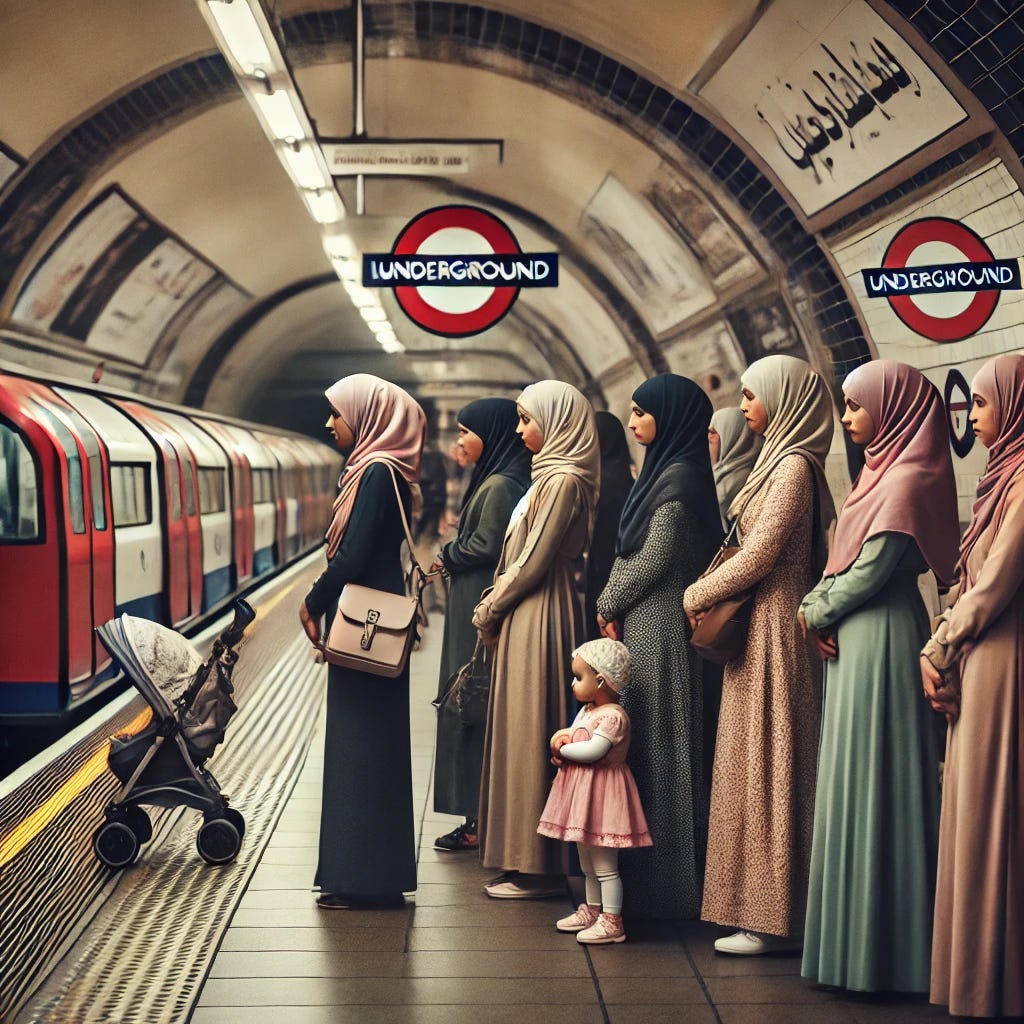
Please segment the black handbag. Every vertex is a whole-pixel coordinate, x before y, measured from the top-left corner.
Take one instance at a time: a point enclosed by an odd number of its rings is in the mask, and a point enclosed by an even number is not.
[[[444,695],[440,701],[435,703],[442,715],[456,717],[462,726],[469,727],[480,725],[486,721],[490,687],[490,660],[488,650],[478,641],[469,662],[459,668],[449,681]]]

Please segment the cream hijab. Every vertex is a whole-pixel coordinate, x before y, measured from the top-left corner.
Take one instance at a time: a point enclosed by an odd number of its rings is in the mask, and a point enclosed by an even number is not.
[[[518,397],[517,404],[536,421],[543,436],[542,449],[532,457],[531,477],[534,487],[558,474],[568,474],[577,478],[582,486],[588,514],[588,536],[593,527],[600,484],[600,451],[595,413],[589,401],[573,386],[560,381],[547,380],[528,386]]]
[[[333,507],[333,517],[325,536],[328,560],[332,559],[338,550],[355,503],[359,483],[364,472],[375,462],[384,462],[409,483],[416,502],[422,449],[426,430],[426,419],[422,409],[408,393],[389,381],[367,374],[354,374],[341,379],[325,391],[328,402],[354,434],[355,444],[347,459],[340,481],[340,490]]]
[[[760,399],[767,413],[767,427],[763,435],[763,447],[746,482],[734,499],[729,509],[729,518],[736,518],[748,500],[764,485],[779,462],[788,455],[800,453],[807,459],[814,471],[818,501],[818,535],[814,541],[814,563],[817,571],[824,565],[828,529],[835,518],[835,508],[824,473],[825,458],[830,448],[834,431],[833,403],[824,380],[806,361],[786,355],[772,355],[756,361],[741,375],[741,383]]]
[[[725,408],[717,411],[711,416],[710,427],[720,435],[720,446],[718,460],[712,468],[724,520],[733,500],[746,481],[755,463],[762,444],[762,438],[755,434],[748,426],[740,408]]]

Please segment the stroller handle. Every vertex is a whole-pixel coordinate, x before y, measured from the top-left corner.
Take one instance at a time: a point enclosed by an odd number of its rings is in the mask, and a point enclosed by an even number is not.
[[[220,640],[226,647],[231,648],[239,643],[246,629],[254,620],[256,616],[255,610],[243,599],[238,599],[233,603],[234,618],[231,624],[220,636]]]

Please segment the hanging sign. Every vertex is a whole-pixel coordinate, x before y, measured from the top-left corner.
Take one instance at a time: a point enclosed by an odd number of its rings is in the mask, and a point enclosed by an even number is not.
[[[962,340],[978,332],[994,313],[1001,291],[1022,289],[1018,259],[997,259],[981,237],[961,222],[941,217],[931,217],[908,223],[893,237],[882,260],[882,268],[861,270],[868,298],[886,298],[898,318],[914,332],[933,341],[946,342]]]
[[[399,306],[414,323],[431,333],[449,338],[479,334],[500,321],[510,310],[521,288],[556,287],[558,283],[558,253],[524,253],[506,223],[484,209],[461,204],[433,208],[418,215],[400,232],[390,253],[363,255],[363,285],[370,288],[392,288]]]
[[[460,175],[500,163],[503,156],[503,140],[393,140],[359,141],[326,140],[321,142],[321,148],[332,175],[341,177],[357,175],[378,176],[394,175],[424,177],[436,176],[441,177]]]

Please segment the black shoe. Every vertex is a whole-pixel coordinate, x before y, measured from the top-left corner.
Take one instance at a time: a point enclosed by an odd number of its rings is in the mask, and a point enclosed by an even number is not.
[[[357,911],[362,910],[389,909],[402,909],[407,906],[403,893],[393,894],[355,895],[324,893],[317,898],[316,904],[319,909],[341,909]]]
[[[435,849],[452,852],[478,849],[477,824],[476,819],[460,825],[451,832],[436,839],[434,845]]]

